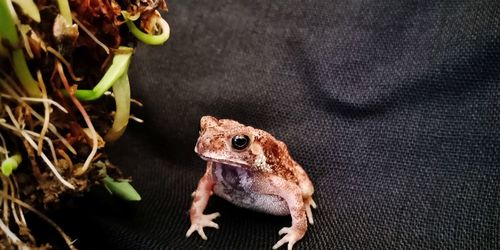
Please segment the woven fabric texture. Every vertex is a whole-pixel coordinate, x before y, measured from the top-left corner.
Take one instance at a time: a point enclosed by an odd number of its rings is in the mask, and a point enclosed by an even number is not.
[[[134,108],[134,113],[145,120],[145,124],[132,124],[122,139],[109,150],[111,160],[135,180],[133,184],[144,199],[138,203],[126,203],[97,190],[76,201],[55,218],[83,249],[270,249],[279,238],[278,229],[290,225],[290,217],[276,217],[238,208],[217,197],[210,199],[207,213],[219,211],[222,216],[216,220],[221,229],[205,229],[209,241],[203,241],[196,234],[186,239],[185,234],[190,224],[187,212],[191,203],[191,195],[206,166],[193,151],[198,134],[199,119],[204,115],[233,119],[268,131],[287,144],[293,157],[306,169],[315,185],[318,209],[314,211],[315,222],[295,249],[500,249],[500,223],[500,3],[496,0],[433,1],[318,0],[314,1],[225,0],[219,1],[170,0],[167,19],[172,28],[171,38],[165,46],[153,47],[141,45],[137,48],[130,71],[133,97],[145,103],[144,108]]]

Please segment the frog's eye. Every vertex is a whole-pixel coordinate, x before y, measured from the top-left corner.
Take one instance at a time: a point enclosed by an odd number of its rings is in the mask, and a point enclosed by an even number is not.
[[[250,140],[248,136],[244,135],[237,135],[233,137],[231,141],[232,145],[232,147],[236,149],[241,150],[245,148],[249,145]]]

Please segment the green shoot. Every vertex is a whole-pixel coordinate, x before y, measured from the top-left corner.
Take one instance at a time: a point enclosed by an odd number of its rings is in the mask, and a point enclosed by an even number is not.
[[[1,170],[4,175],[8,177],[9,176],[10,176],[13,170],[17,169],[18,165],[22,162],[22,158],[20,154],[18,153],[4,160],[1,165]]]
[[[128,123],[130,116],[130,86],[128,76],[126,72],[119,78],[113,86],[113,92],[115,97],[116,109],[113,125],[106,135],[105,138],[106,141],[111,142],[116,141],[124,133]]]
[[[71,26],[72,24],[72,16],[68,0],[57,0],[58,7],[60,11],[61,16],[64,18],[68,26]]]
[[[26,15],[38,23],[42,20],[41,19],[39,11],[36,4],[31,0],[12,0],[13,2],[17,4],[24,13]]]
[[[2,27],[0,30],[0,40],[5,39],[15,48],[19,45],[19,36],[17,32],[16,23],[18,23],[17,16],[10,0],[0,0],[0,23],[2,23]],[[12,55],[12,59],[14,71],[17,77],[29,95],[34,97],[38,97],[42,94],[38,88],[38,84],[33,78],[30,72],[25,58],[22,49],[18,48],[13,50]]]
[[[103,179],[103,183],[110,193],[114,194],[123,199],[129,201],[140,201],[141,197],[138,193],[128,181],[117,181],[106,175]]]
[[[161,18],[161,16],[157,18],[159,22],[162,33],[158,35],[153,35],[145,33],[138,28],[137,27],[132,20],[127,19],[126,21],[126,25],[128,26],[130,32],[138,39],[143,42],[147,44],[154,45],[160,45],[166,42],[168,39],[170,35],[170,28],[167,22]],[[122,12],[122,14],[124,17],[128,16],[128,12],[127,14]]]
[[[33,78],[27,64],[23,51],[20,49],[15,49],[12,54],[12,58],[14,70],[19,80],[23,86],[30,96],[35,97],[40,97],[41,93],[38,87],[38,83]]]
[[[127,53],[116,54],[113,58],[112,64],[106,72],[103,77],[95,87],[91,90],[77,90],[74,95],[80,100],[86,101],[90,101],[95,100],[101,97],[104,93],[106,91],[111,88],[116,81],[128,70],[128,66],[131,60],[133,50],[127,47],[120,47],[119,50],[131,51]]]
[[[17,32],[16,25],[17,16],[10,0],[0,0],[0,23],[2,24],[2,28],[0,30],[0,39],[6,39],[10,44],[10,45],[15,47],[19,42],[19,37]]]

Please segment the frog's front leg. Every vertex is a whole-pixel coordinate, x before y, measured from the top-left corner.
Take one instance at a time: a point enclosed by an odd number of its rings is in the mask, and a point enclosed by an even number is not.
[[[212,176],[212,162],[208,162],[205,174],[200,180],[198,184],[197,189],[192,193],[193,201],[190,210],[190,215],[191,225],[186,234],[186,237],[188,237],[196,230],[203,240],[207,240],[207,237],[204,232],[203,227],[210,227],[218,229],[218,226],[215,222],[211,221],[221,215],[218,213],[214,213],[206,215],[203,213],[208,203],[209,198],[213,193],[213,189],[215,182]]]
[[[299,186],[301,190],[303,200],[305,209],[306,209],[306,213],[308,220],[311,225],[314,224],[313,216],[311,207],[312,208],[316,209],[318,207],[317,206],[312,197],[314,190],[312,183],[307,176],[308,175],[304,175],[302,182],[300,178],[299,179]]]
[[[299,186],[280,177],[276,176],[267,176],[268,181],[261,181],[253,187],[257,192],[262,193],[276,195],[282,197],[287,203],[292,219],[292,223],[291,227],[285,227],[278,231],[279,235],[285,234],[282,239],[277,242],[272,248],[276,249],[282,246],[283,244],[288,243],[288,250],[291,250],[294,244],[301,239],[302,239],[307,229],[307,225],[306,210],[301,190]]]
[[[301,166],[295,163],[294,165],[295,169],[295,175],[298,180],[298,184],[301,190],[302,195],[307,217],[310,224],[314,224],[314,222],[311,208],[317,209],[317,206],[312,197],[312,196],[314,192],[314,188],[312,183],[306,173],[302,168]]]

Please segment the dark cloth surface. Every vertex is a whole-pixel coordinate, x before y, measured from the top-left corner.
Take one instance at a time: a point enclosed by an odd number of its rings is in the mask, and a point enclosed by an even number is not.
[[[205,164],[193,151],[198,134],[199,119],[204,115],[233,119],[268,131],[287,144],[293,156],[308,172],[316,188],[314,196],[319,208],[314,211],[315,225],[310,226],[304,238],[295,245],[297,249],[499,249],[500,225],[500,12],[499,1],[327,1],[186,1],[171,0],[166,18],[172,28],[172,35],[166,45],[158,47],[139,46],[133,59],[130,74],[133,97],[143,101],[144,108],[134,108],[134,113],[145,120],[145,125],[132,124],[122,139],[109,150],[111,160],[135,180],[133,184],[144,199],[138,203],[127,203],[98,191],[75,201],[74,207],[55,217],[83,249],[268,249],[279,239],[278,230],[291,222],[290,217],[276,217],[238,208],[219,198],[212,198],[206,211],[222,213],[216,221],[221,229],[205,229],[209,241],[203,241],[196,234],[186,239],[185,234],[190,225],[187,212],[191,203],[191,194],[205,169]]]

